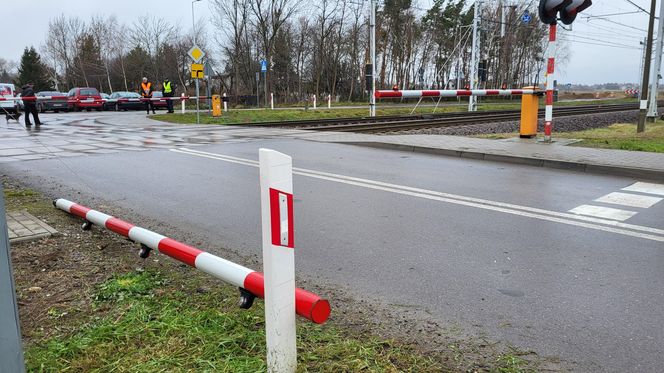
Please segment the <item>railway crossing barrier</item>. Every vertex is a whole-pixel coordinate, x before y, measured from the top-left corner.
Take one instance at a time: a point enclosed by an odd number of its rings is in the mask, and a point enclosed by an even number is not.
[[[296,372],[296,349],[295,314],[299,315],[317,324],[326,323],[331,311],[329,302],[314,293],[295,287],[294,264],[294,239],[292,161],[290,156],[268,149],[260,149],[259,153],[264,274],[258,272],[199,249],[101,212],[62,198],[52,201],[55,207],[85,220],[82,228],[87,231],[94,225],[105,228],[140,244],[139,257],[146,258],[155,250],[240,288],[240,307],[250,308],[256,296],[265,299],[265,316],[268,372]]]
[[[471,90],[467,89],[459,90],[377,90],[375,94],[375,98],[419,98],[418,102],[411,112],[411,115],[425,97],[439,98],[434,109],[434,113],[443,97],[492,96],[522,96],[520,131],[520,137],[525,138],[536,137],[537,131],[539,97],[542,93],[535,87],[525,87],[522,89],[493,89]]]

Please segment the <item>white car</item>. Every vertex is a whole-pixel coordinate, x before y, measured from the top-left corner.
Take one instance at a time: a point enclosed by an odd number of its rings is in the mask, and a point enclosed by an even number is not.
[[[0,114],[10,113],[14,113],[18,112],[18,100],[0,100]],[[8,83],[0,83],[0,97],[7,98],[15,98],[15,88],[14,84]]]

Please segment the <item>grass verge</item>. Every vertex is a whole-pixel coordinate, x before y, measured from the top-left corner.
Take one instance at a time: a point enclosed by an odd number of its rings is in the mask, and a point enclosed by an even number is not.
[[[236,305],[238,294],[236,289],[157,253],[143,261],[137,257],[137,246],[122,237],[98,228],[86,232],[80,230],[81,220],[53,208],[49,199],[4,178],[4,193],[8,210],[26,209],[58,230],[61,236],[12,245],[12,255],[27,369],[31,372],[189,372],[260,372],[266,370],[263,302],[258,300],[250,310],[239,309]],[[433,336],[445,332],[437,328],[420,335],[411,325],[403,331],[398,327],[409,324],[396,321],[385,337],[375,332],[382,327],[374,321],[375,309],[364,314],[348,311],[367,308],[342,295],[332,296],[333,316],[326,325],[315,325],[298,317],[298,372],[411,372],[476,371],[515,372],[532,371],[539,365],[539,358],[531,352],[523,352],[509,348],[497,348],[495,343],[444,336],[436,341]],[[430,350],[409,341],[425,340]]]
[[[322,108],[305,110],[301,108],[295,108],[283,110],[232,110],[226,113],[222,117],[216,118],[210,116],[205,112],[201,112],[200,123],[221,125],[248,124],[263,122],[273,122],[297,120],[326,119],[333,118],[368,117],[368,110],[366,106],[358,108],[344,108],[330,109]],[[183,124],[196,124],[196,113],[174,114],[160,114],[149,116],[153,119],[165,122]],[[481,103],[479,107],[479,111],[506,110],[520,109],[520,100],[510,101],[504,100],[502,101],[492,101]],[[400,115],[410,114],[416,102],[413,102],[411,107],[392,107],[388,104],[378,105],[377,116]],[[634,102],[634,100],[596,100],[598,101],[572,102],[560,102],[559,106],[589,105],[605,103],[614,104]],[[444,105],[436,109],[436,113],[451,112],[465,112],[465,104],[453,105],[445,101]],[[434,108],[429,106],[421,106],[416,109],[414,114],[431,114]],[[424,102],[430,105],[431,102]]]
[[[664,122],[660,121],[655,123],[646,123],[646,131],[642,133],[636,133],[636,124],[622,123],[614,124],[607,127],[573,132],[558,132],[553,134],[553,137],[577,139],[582,140],[571,145],[585,147],[627,150],[664,153]],[[518,133],[513,133],[493,134],[479,135],[475,137],[493,139],[501,139],[517,137]]]

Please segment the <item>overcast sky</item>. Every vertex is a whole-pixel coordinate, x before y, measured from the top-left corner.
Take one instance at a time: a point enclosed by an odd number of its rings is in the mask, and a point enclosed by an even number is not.
[[[587,84],[609,82],[640,82],[639,74],[642,52],[639,43],[646,34],[648,16],[626,0],[594,0],[594,4],[583,13],[578,16],[571,32],[559,31],[560,38],[574,41],[568,41],[571,52],[570,58],[558,77],[559,82],[566,83]],[[115,14],[120,22],[132,24],[139,15],[152,14],[161,17],[177,25],[184,31],[191,30],[191,0],[115,0],[111,1],[85,0],[0,0],[2,12],[2,42],[0,42],[0,57],[18,62],[24,47],[32,45],[39,49],[43,43],[49,20],[58,14],[76,15],[86,20],[95,15],[106,15]],[[195,4],[196,15],[203,22],[209,22],[207,0]],[[643,9],[648,10],[650,2],[646,0],[630,0]],[[427,8],[432,0],[416,0],[421,8]],[[530,0],[503,0],[509,3],[524,3]],[[609,14],[607,18],[587,18],[583,15],[602,16]],[[632,14],[613,16],[612,13],[637,12]],[[213,31],[211,24],[208,30]]]

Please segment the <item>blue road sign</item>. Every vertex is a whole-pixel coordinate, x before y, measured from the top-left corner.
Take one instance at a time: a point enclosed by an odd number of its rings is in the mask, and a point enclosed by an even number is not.
[[[526,24],[528,24],[531,20],[532,19],[528,11],[525,11],[521,18],[522,22]]]
[[[263,59],[263,60],[260,61],[261,67],[261,72],[266,72],[267,70],[267,61]]]

